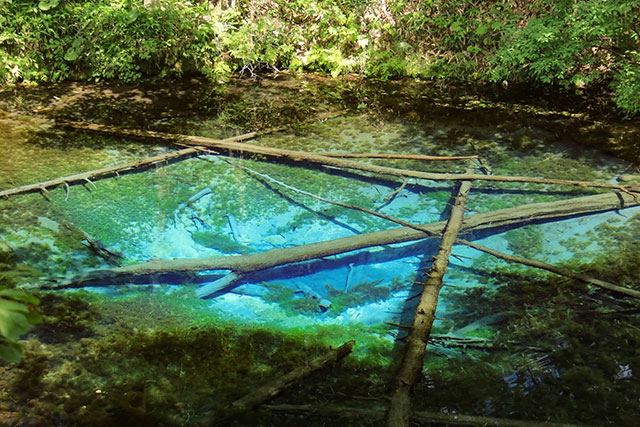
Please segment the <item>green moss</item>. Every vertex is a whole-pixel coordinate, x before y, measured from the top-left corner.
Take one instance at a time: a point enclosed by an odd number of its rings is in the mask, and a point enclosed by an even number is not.
[[[535,226],[526,226],[513,230],[507,231],[504,236],[508,243],[508,249],[518,255],[528,258],[534,258],[542,253],[543,253],[543,233]]]
[[[378,286],[383,280],[368,282],[363,282],[351,285],[349,291],[345,292],[341,289],[337,289],[329,287],[327,297],[332,303],[329,313],[339,314],[352,307],[357,307],[369,303],[379,302],[389,298],[393,289],[388,286]]]
[[[203,246],[214,249],[223,253],[229,254],[234,253],[247,253],[249,247],[238,243],[230,236],[209,231],[196,231],[191,234],[192,239],[197,243]]]

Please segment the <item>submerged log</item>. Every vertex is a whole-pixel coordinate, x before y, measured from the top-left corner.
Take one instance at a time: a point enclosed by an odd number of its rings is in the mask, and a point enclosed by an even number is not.
[[[262,253],[236,256],[189,259],[154,260],[139,264],[116,268],[95,270],[54,283],[40,286],[47,289],[72,288],[91,286],[103,286],[127,283],[143,278],[156,282],[153,278],[162,274],[183,275],[187,281],[192,273],[210,270],[230,270],[238,274],[247,274],[291,263],[301,262],[367,248],[424,239],[427,231],[439,236],[444,228],[444,222],[420,225],[421,231],[405,227],[352,236],[294,247],[275,249]],[[495,230],[535,223],[553,221],[584,215],[622,209],[640,205],[638,201],[627,193],[595,195],[554,202],[537,203],[485,213],[466,216],[462,225],[462,232]]]
[[[67,199],[69,195],[69,186],[75,184],[82,184],[87,183],[96,187],[92,180],[117,176],[121,173],[127,173],[176,160],[184,157],[197,155],[201,152],[196,148],[187,148],[181,150],[151,157],[119,165],[107,167],[36,183],[22,186],[6,190],[0,191],[0,197],[6,197],[14,195],[35,192],[42,192],[48,196],[49,189],[63,185],[67,193]]]
[[[231,407],[238,410],[250,409],[258,406],[272,398],[316,372],[338,361],[351,353],[356,341],[351,340],[347,342],[339,347],[331,350],[325,354],[317,358],[279,378],[255,390],[232,403]]]
[[[94,124],[66,122],[59,125],[69,128],[93,131],[142,138],[152,138],[184,145],[207,147],[225,151],[261,155],[278,158],[285,158],[291,161],[313,163],[325,166],[364,171],[377,174],[408,178],[414,178],[435,181],[480,181],[532,183],[548,185],[575,186],[583,188],[600,188],[613,189],[630,194],[635,193],[640,193],[640,187],[628,185],[620,185],[601,182],[581,181],[558,179],[549,179],[536,177],[449,173],[430,173],[373,165],[355,161],[331,157],[322,154],[284,149],[249,144],[240,142],[266,134],[254,132],[237,137],[220,140],[198,136],[171,134],[156,132],[126,129],[110,126]]]
[[[412,409],[411,400],[411,394],[421,375],[425,350],[430,336],[435,316],[440,291],[443,286],[443,278],[448,267],[453,246],[461,229],[465,210],[466,200],[471,188],[471,181],[463,181],[454,200],[449,219],[446,224],[438,251],[423,286],[410,330],[406,342],[402,361],[393,383],[393,392],[387,416],[387,425],[391,427],[411,426]]]

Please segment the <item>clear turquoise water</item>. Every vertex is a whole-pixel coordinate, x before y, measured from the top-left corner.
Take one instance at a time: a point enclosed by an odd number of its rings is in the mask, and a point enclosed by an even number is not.
[[[399,225],[372,215],[331,205],[292,188],[345,204],[356,205],[412,223],[432,223],[445,218],[452,185],[411,179],[402,187],[402,180],[282,164],[262,159],[205,155],[130,174],[70,187],[50,189],[50,195],[26,194],[0,200],[1,239],[14,255],[16,264],[8,267],[18,285],[35,287],[50,280],[67,281],[84,272],[159,260],[246,256],[395,228]],[[639,341],[636,316],[626,314],[634,301],[527,267],[510,264],[462,246],[455,246],[438,308],[433,340],[428,353],[420,396],[431,396],[434,386],[441,397],[417,405],[436,412],[448,407],[465,414],[595,424],[627,425],[637,411],[638,387],[632,370],[640,360],[634,345]],[[265,328],[288,336],[319,337],[323,343],[356,333],[365,344],[353,356],[366,364],[379,364],[380,378],[398,362],[406,324],[410,323],[419,287],[413,286],[437,249],[436,240],[370,248],[255,272],[200,301],[197,292],[229,274],[224,270],[137,281],[135,286],[104,286],[97,288],[103,305],[105,299],[156,298],[159,306],[172,300],[181,314],[162,327],[176,333],[198,317],[203,325],[224,321],[227,328]],[[584,145],[557,131],[562,114],[550,120],[533,112],[499,116],[493,111],[467,111],[464,97],[457,99],[461,106],[436,109],[432,115],[412,97],[414,110],[407,113],[401,90],[394,95],[370,100],[367,108],[345,109],[340,116],[261,137],[251,143],[301,150],[455,155],[482,153],[497,174],[614,182],[619,175],[629,171],[629,162]],[[498,232],[477,240],[497,250],[571,268],[632,288],[639,286],[637,268],[627,265],[637,258],[637,208]],[[15,112],[5,113],[2,119],[9,131],[0,142],[6,154],[1,175],[2,189],[133,160],[175,148],[104,136],[50,129],[50,118]],[[532,185],[491,183],[475,185],[467,204],[468,215],[531,203],[579,197],[593,191]],[[216,137],[243,132],[224,111],[207,113],[205,106],[196,114],[171,117],[164,101],[159,112],[140,111],[133,121],[151,128]],[[283,108],[290,94],[275,87],[243,89],[241,106],[254,105],[253,120],[267,108],[260,100],[266,90],[274,98],[268,108]],[[462,162],[374,161],[379,164],[422,170],[462,172],[467,166]],[[102,381],[125,393],[127,388],[118,373],[102,374]],[[100,256],[82,241],[88,237],[103,244],[116,258]],[[69,95],[69,105],[48,114],[66,116],[85,103]],[[615,349],[604,334],[610,323],[619,322]],[[258,383],[277,361],[255,358],[265,371],[251,380]],[[54,367],[70,342],[61,342],[48,360]],[[106,321],[95,321],[102,326],[94,344],[114,333]],[[335,110],[345,107],[317,98],[313,107]],[[144,307],[137,308],[140,323],[153,330]],[[607,401],[623,397],[628,403],[618,410]],[[193,415],[203,417],[204,410],[189,396],[183,400],[198,407]],[[133,320],[111,313],[124,328]],[[450,384],[469,387],[465,398]],[[566,126],[575,126],[576,117],[565,115]],[[187,352],[192,358],[203,357],[195,347]],[[464,364],[475,366],[475,372],[465,374]],[[74,409],[68,409],[69,417],[83,417]],[[63,378],[63,374],[51,366],[52,376]],[[144,378],[145,366],[132,369]],[[342,102],[353,101],[345,89]],[[494,347],[486,351],[475,340]],[[37,329],[30,339],[42,340]],[[454,338],[469,343],[456,346]],[[349,381],[347,369],[340,381]],[[365,381],[363,387],[381,387]]]

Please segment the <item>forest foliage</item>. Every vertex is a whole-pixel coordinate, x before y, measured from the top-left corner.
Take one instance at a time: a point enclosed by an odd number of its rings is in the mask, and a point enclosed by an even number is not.
[[[221,82],[235,74],[253,75],[260,70],[320,71],[335,76],[351,72],[379,79],[407,77],[486,83],[531,83],[578,89],[597,87],[611,88],[618,108],[628,116],[640,112],[640,0],[536,0],[532,1],[422,0],[234,0],[207,1],[144,0],[40,1],[0,0],[0,82],[82,80],[96,81],[115,80],[128,82],[198,73]]]

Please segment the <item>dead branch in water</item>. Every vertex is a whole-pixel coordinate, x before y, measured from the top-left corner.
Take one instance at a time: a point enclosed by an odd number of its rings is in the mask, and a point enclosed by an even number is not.
[[[243,141],[257,137],[266,133],[253,132],[236,137],[220,140],[198,136],[171,134],[156,132],[126,129],[110,126],[84,123],[66,122],[59,125],[69,128],[81,130],[88,130],[111,134],[141,138],[151,138],[186,145],[208,147],[227,151],[261,155],[279,158],[285,158],[295,162],[305,162],[347,169],[359,170],[377,174],[409,178],[414,178],[435,181],[480,181],[503,182],[523,182],[550,185],[571,186],[585,188],[596,188],[613,189],[633,195],[632,193],[640,193],[640,189],[636,187],[599,182],[541,178],[537,177],[450,173],[429,173],[367,164],[355,161],[330,157],[320,154],[241,143]]]
[[[172,274],[184,275],[186,282],[193,273],[209,270],[229,270],[238,274],[249,274],[277,266],[335,255],[366,248],[413,241],[425,238],[425,233],[440,234],[444,226],[443,222],[419,225],[419,230],[407,227],[402,227],[293,247],[275,249],[261,253],[248,255],[191,259],[154,260],[139,264],[116,268],[95,270],[40,287],[46,289],[75,288],[81,287],[115,285],[142,278],[152,279],[155,275]],[[559,201],[532,204],[485,213],[466,216],[462,225],[462,232],[502,229],[508,226],[519,226],[536,222],[556,221],[576,216],[622,209],[640,205],[638,201],[625,193],[614,194],[608,193]]]
[[[272,398],[316,372],[338,361],[351,353],[356,341],[351,340],[347,342],[339,347],[328,351],[327,353],[274,380],[267,384],[254,390],[231,404],[232,409],[244,410],[256,407],[262,404]]]
[[[407,154],[379,153],[352,153],[330,152],[315,152],[313,153],[328,157],[347,158],[361,158],[384,159],[418,160],[425,161],[452,161],[474,159],[478,159],[480,155],[452,156],[417,155]]]
[[[82,184],[86,183],[96,188],[95,184],[92,180],[117,176],[121,173],[128,173],[150,167],[156,165],[162,165],[178,159],[199,154],[200,150],[196,148],[187,148],[181,150],[151,157],[128,163],[98,169],[68,176],[0,191],[0,197],[6,197],[14,195],[35,192],[42,192],[48,196],[49,194],[49,189],[62,185],[65,187],[65,201],[69,199],[70,190],[69,186],[75,184]]]
[[[423,286],[420,298],[406,342],[401,364],[394,379],[392,396],[387,417],[387,425],[393,427],[410,426],[412,415],[411,392],[421,376],[423,365],[424,356],[434,320],[440,291],[443,286],[443,278],[448,266],[452,248],[462,227],[466,201],[472,185],[470,181],[463,181],[454,199],[449,219],[446,223],[439,248]]]
[[[549,271],[559,275],[571,278],[615,292],[635,298],[640,298],[640,291],[634,290],[620,286],[582,274],[575,273],[569,270],[540,261],[507,254],[494,250],[485,246],[481,245],[462,239],[458,239],[457,243],[465,245],[499,258],[509,261]]]

